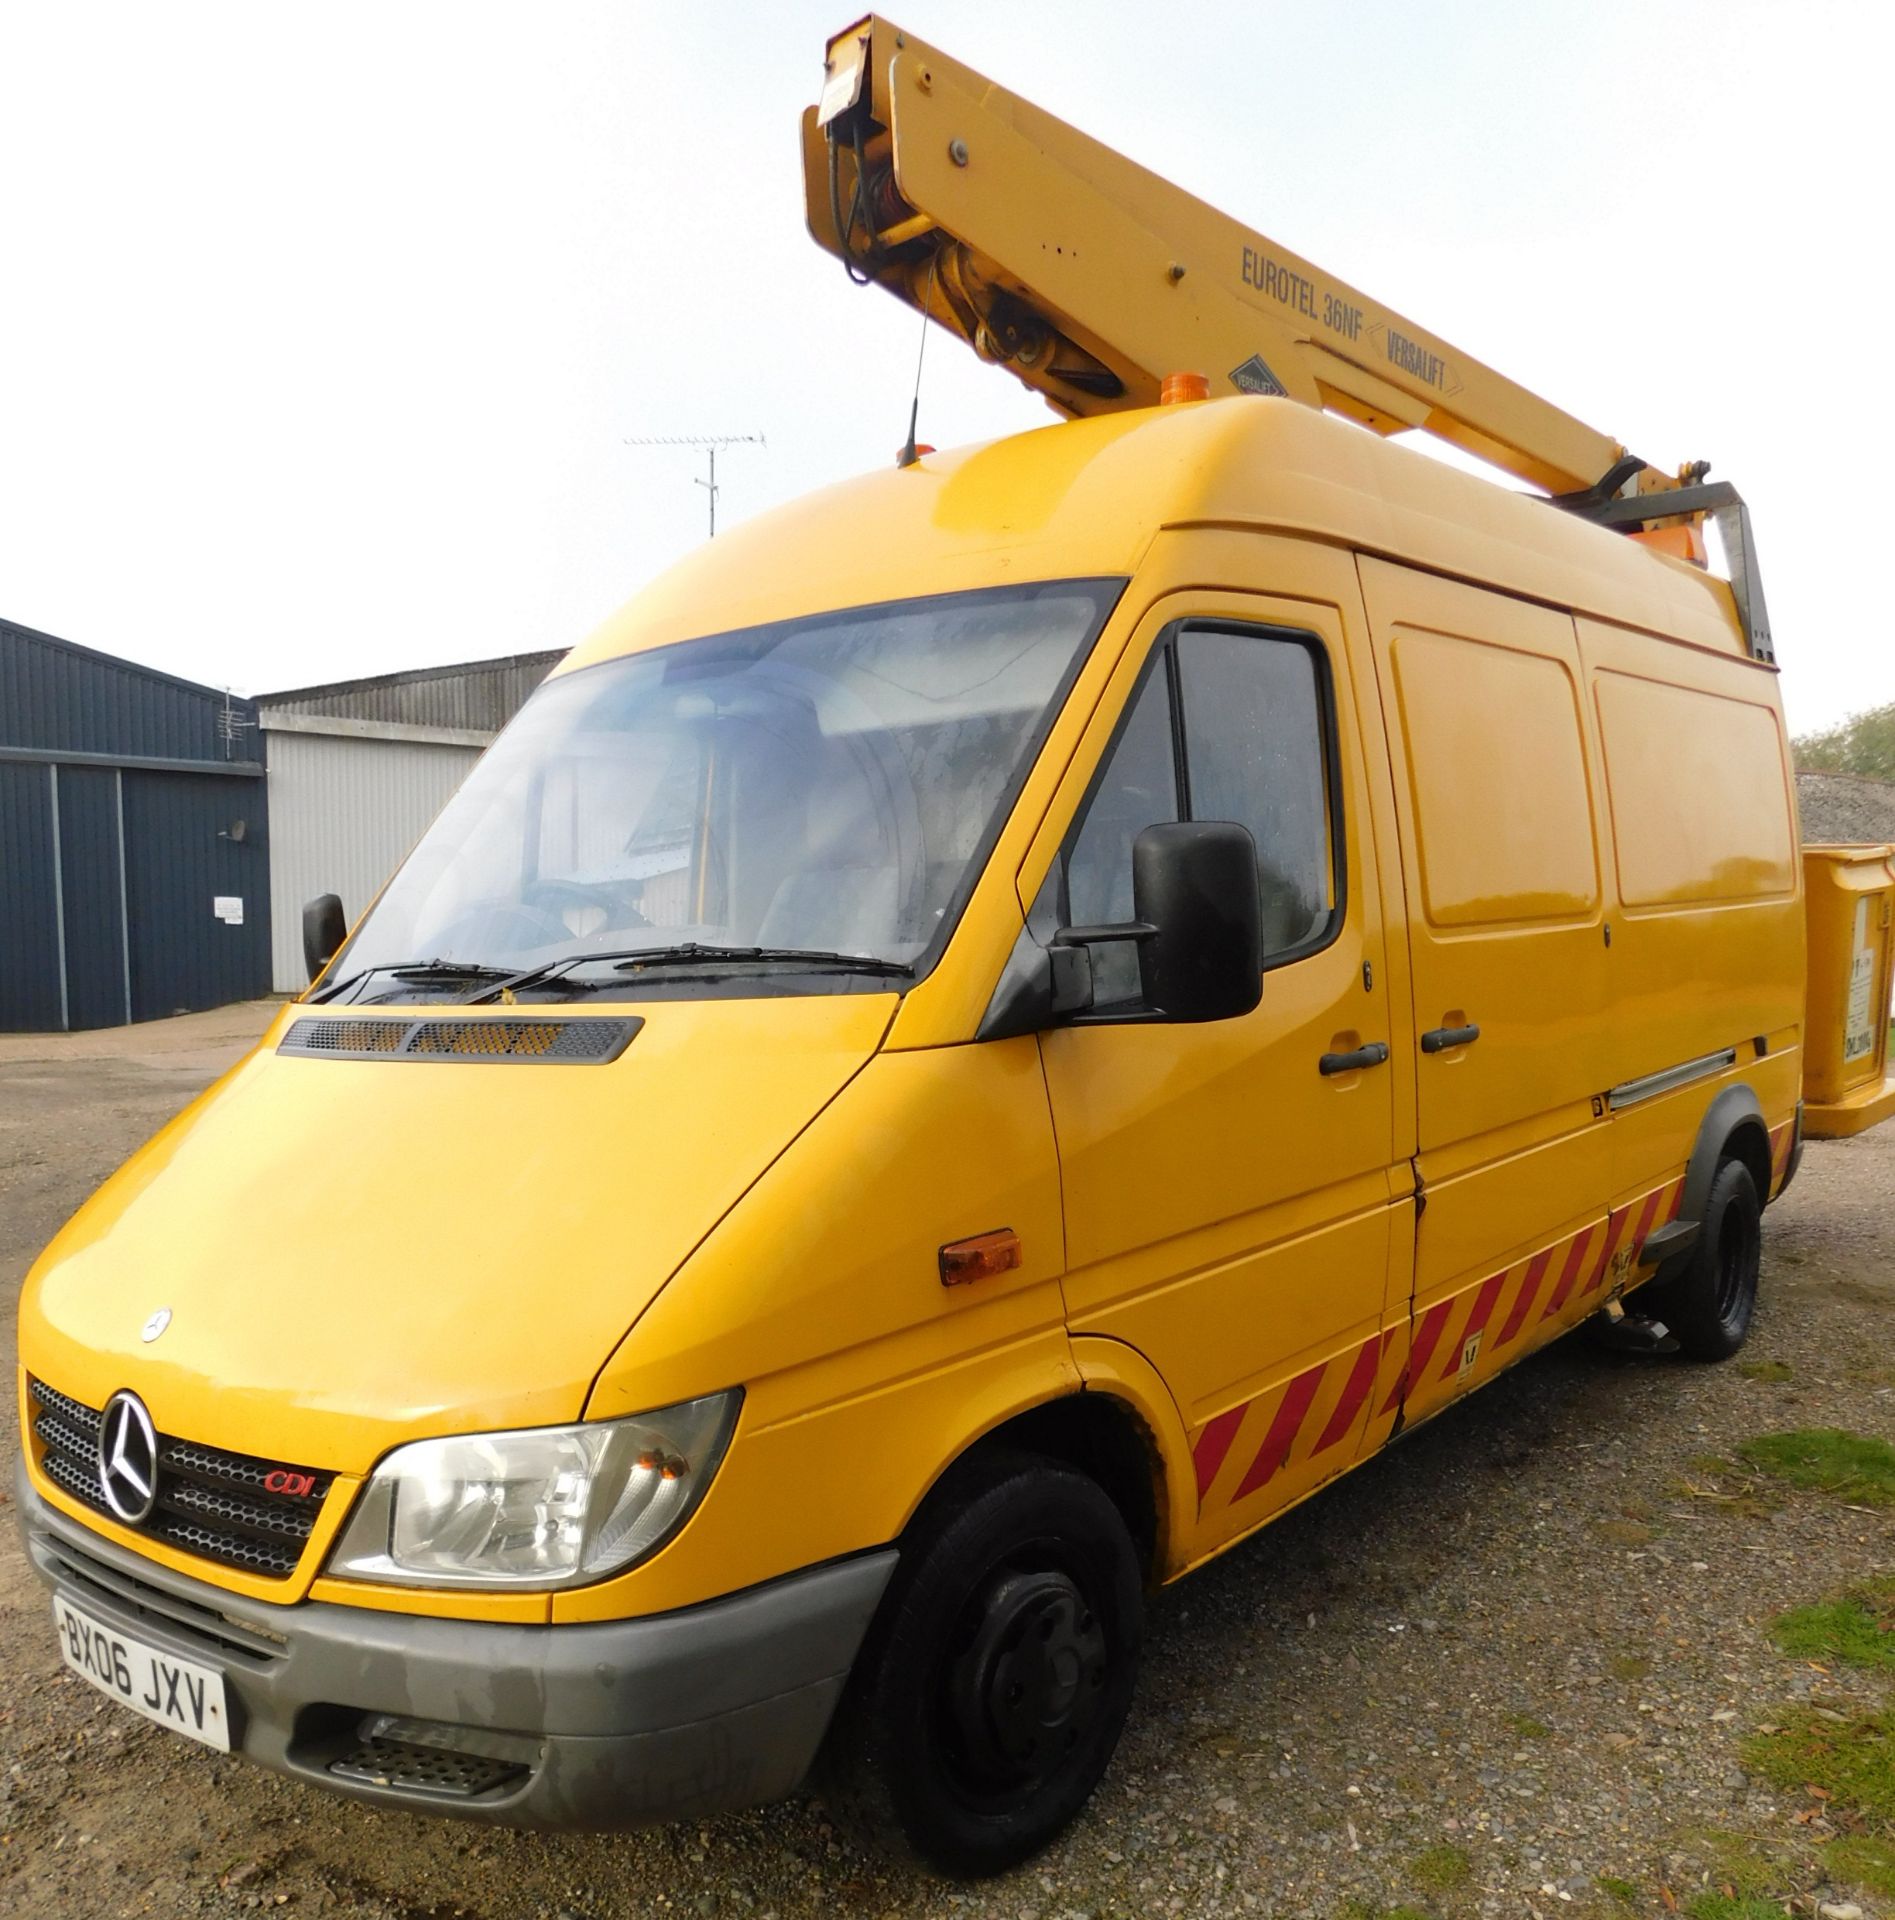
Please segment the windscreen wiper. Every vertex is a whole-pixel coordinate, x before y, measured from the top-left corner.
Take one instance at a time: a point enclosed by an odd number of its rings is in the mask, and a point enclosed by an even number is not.
[[[483,983],[459,1003],[480,1004],[526,988],[541,985],[578,966],[611,963],[616,971],[631,972],[683,962],[700,964],[799,963],[813,968],[897,977],[911,976],[913,967],[880,957],[831,951],[753,946],[732,946],[689,942],[624,950],[598,950],[566,955]]]
[[[591,950],[563,955],[511,973],[495,970],[498,976],[484,983],[462,999],[459,1004],[479,1004],[518,990],[542,984],[575,967],[590,963],[621,962],[671,950],[664,948],[639,948],[641,949]]]
[[[631,972],[648,965],[665,964],[680,960],[713,963],[737,962],[801,963],[820,970],[846,971],[890,976],[912,976],[913,966],[876,956],[827,950],[755,946],[723,946],[691,942],[625,955],[616,961],[616,970]]]
[[[391,973],[401,979],[441,980],[500,979],[507,970],[489,965],[437,958],[403,963],[383,963],[361,969],[313,997],[312,1004],[331,1001],[351,987],[377,973]]]

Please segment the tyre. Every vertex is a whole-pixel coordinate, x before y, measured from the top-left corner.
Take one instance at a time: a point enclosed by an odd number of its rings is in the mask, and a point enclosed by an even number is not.
[[[833,1809],[875,1840],[895,1839],[935,1870],[958,1878],[1005,1871],[1043,1847],[1077,1814],[1106,1770],[1129,1712],[1142,1628],[1142,1576],[1133,1540],[1117,1508],[1095,1481],[1038,1455],[997,1454],[970,1462],[923,1510],[902,1544],[902,1561],[860,1657],[823,1757],[822,1784]]]
[[[1761,1203],[1753,1178],[1741,1160],[1727,1159],[1719,1165],[1707,1198],[1698,1241],[1679,1274],[1652,1282],[1641,1298],[1642,1308],[1663,1320],[1689,1357],[1710,1361],[1725,1360],[1739,1351],[1747,1337],[1756,1301],[1761,1259]]]

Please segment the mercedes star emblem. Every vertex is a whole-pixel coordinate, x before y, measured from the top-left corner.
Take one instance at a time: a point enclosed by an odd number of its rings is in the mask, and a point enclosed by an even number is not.
[[[167,1306],[158,1309],[151,1314],[141,1329],[141,1339],[146,1343],[153,1342],[167,1329],[172,1317],[172,1310]]]
[[[121,1390],[108,1401],[99,1424],[98,1459],[102,1490],[108,1506],[117,1517],[131,1525],[139,1525],[149,1516],[156,1502],[158,1446],[152,1419],[141,1400],[129,1390]]]

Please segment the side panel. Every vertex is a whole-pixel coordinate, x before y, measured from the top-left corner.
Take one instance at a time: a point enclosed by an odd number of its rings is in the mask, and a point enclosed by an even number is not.
[[[1804,976],[1803,883],[1796,851],[1792,780],[1774,673],[1745,661],[1716,656],[1582,617],[1578,629],[1599,730],[1609,806],[1609,890],[1615,898],[1611,1020],[1603,1031],[1602,1084],[1612,1105],[1613,1193],[1634,1194],[1683,1166],[1716,1089],[1739,1078],[1754,1087],[1773,1134],[1792,1119],[1801,1076]],[[1685,1083],[1666,1089],[1665,1077],[1681,1074]]]
[[[0,1031],[43,1032],[60,1030],[64,1023],[53,828],[52,769],[45,765],[0,761]]]
[[[1590,1281],[1609,1187],[1609,1146],[1600,1093],[1607,986],[1606,912],[1595,793],[1595,759],[1572,620],[1566,614],[1366,558],[1360,563],[1385,711],[1408,901],[1415,1018],[1418,1160],[1426,1207],[1417,1233],[1413,1356],[1407,1368],[1406,1417],[1418,1418],[1497,1369],[1504,1347],[1527,1338],[1527,1319],[1502,1341],[1534,1260],[1557,1243],[1580,1247],[1572,1270],[1536,1277],[1531,1325],[1569,1323]]]

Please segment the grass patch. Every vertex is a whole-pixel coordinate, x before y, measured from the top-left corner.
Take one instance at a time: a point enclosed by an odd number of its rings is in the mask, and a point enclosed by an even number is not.
[[[1724,1517],[1749,1520],[1766,1518],[1782,1504],[1777,1487],[1763,1474],[1719,1455],[1698,1455],[1688,1462],[1688,1477],[1672,1483],[1669,1490],[1675,1498],[1689,1498],[1705,1502],[1711,1511]]]
[[[1770,1635],[1782,1652],[1791,1656],[1871,1668],[1895,1669],[1895,1581],[1882,1581],[1850,1592],[1833,1602],[1792,1609],[1770,1623]]]
[[[1895,1846],[1884,1840],[1859,1835],[1840,1838],[1824,1849],[1821,1857],[1825,1871],[1833,1881],[1854,1885],[1887,1898],[1895,1898]]]
[[[1633,1883],[1607,1875],[1599,1875],[1595,1883],[1598,1888],[1619,1904],[1627,1908],[1636,1909],[1642,1904],[1638,1887]]]
[[[1601,1538],[1611,1545],[1628,1549],[1641,1548],[1650,1544],[1656,1537],[1654,1528],[1643,1522],[1626,1519],[1615,1519],[1600,1523],[1598,1530]]]
[[[1529,1716],[1509,1713],[1505,1718],[1507,1726],[1519,1738],[1536,1740],[1550,1738],[1553,1732],[1549,1726]]]
[[[1826,1795],[1835,1811],[1849,1810],[1870,1824],[1895,1834],[1895,1713],[1865,1714],[1841,1724],[1800,1708],[1788,1714],[1778,1730],[1752,1736],[1743,1748],[1747,1768],[1789,1791],[1814,1787]]]
[[[1753,1360],[1739,1363],[1737,1370],[1740,1374],[1754,1381],[1772,1384],[1782,1384],[1794,1378],[1793,1368],[1787,1363],[1779,1360]]]
[[[1767,1920],[1782,1920],[1793,1892],[1807,1883],[1807,1864],[1797,1853],[1750,1834],[1718,1828],[1702,1828],[1684,1835],[1697,1859],[1708,1868],[1708,1885],[1689,1896],[1682,1909],[1688,1920]]]
[[[1754,1469],[1800,1488],[1826,1493],[1858,1505],[1895,1506],[1895,1448],[1885,1441],[1839,1429],[1821,1428],[1758,1436],[1743,1442],[1738,1451],[1743,1461]]]
[[[1435,1916],[1421,1909],[1406,1905],[1386,1909],[1354,1898],[1343,1907],[1343,1920],[1435,1920]]]
[[[1616,1653],[1608,1659],[1607,1670],[1614,1679],[1624,1682],[1638,1682],[1647,1677],[1652,1669],[1652,1661],[1646,1657]]]
[[[1439,1893],[1452,1891],[1466,1885],[1472,1878],[1473,1868],[1470,1856],[1461,1848],[1445,1844],[1428,1849],[1409,1862],[1409,1872],[1418,1884],[1429,1891]]]
[[[1765,1855],[1759,1844],[1748,1835],[1711,1827],[1699,1830],[1689,1836],[1710,1871],[1713,1890],[1735,1899],[1766,1898],[1784,1882],[1783,1863]]]

